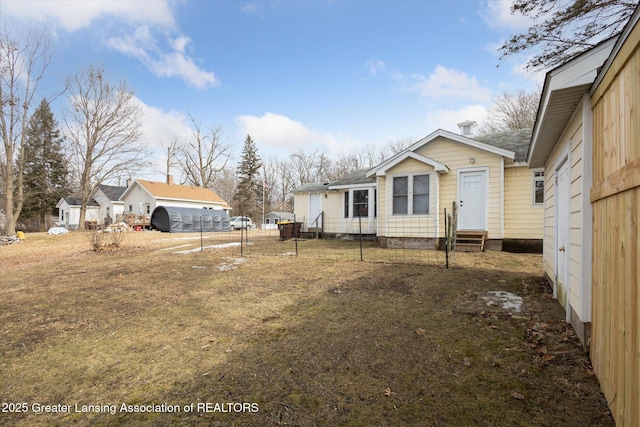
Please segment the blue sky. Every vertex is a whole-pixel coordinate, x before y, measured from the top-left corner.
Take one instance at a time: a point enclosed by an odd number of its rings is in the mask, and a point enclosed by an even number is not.
[[[516,57],[500,62],[496,48],[511,34],[525,30],[530,23],[509,14],[510,1],[491,0],[409,1],[99,1],[32,1],[2,0],[0,15],[16,27],[35,23],[47,26],[55,53],[49,80],[42,87],[53,88],[68,75],[91,64],[102,64],[110,81],[125,80],[145,112],[143,142],[155,151],[154,159],[161,165],[163,148],[175,138],[189,138],[188,114],[201,122],[203,130],[221,127],[223,140],[234,145],[233,154],[238,160],[245,136],[250,133],[263,157],[285,157],[300,149],[325,148],[332,157],[367,145],[380,145],[404,139],[416,140],[440,128],[457,132],[456,123],[468,120],[482,121],[493,98],[503,92],[530,91],[540,84],[543,76],[524,72],[525,57]],[[158,178],[159,165],[139,177]]]

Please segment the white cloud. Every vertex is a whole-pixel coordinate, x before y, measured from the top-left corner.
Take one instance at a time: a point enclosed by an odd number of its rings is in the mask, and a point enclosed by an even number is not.
[[[426,119],[427,129],[443,129],[456,133],[460,132],[457,124],[468,120],[475,121],[479,124],[485,120],[487,116],[487,110],[484,106],[476,104],[477,105],[470,105],[457,109],[442,109],[428,112]]]
[[[257,3],[253,2],[250,2],[246,3],[240,7],[240,10],[246,14],[249,15],[257,14],[259,9],[258,10],[259,6]]]
[[[311,129],[299,122],[282,115],[268,112],[259,117],[247,115],[237,117],[236,122],[243,139],[248,133],[256,143],[260,150],[268,154],[289,155],[301,149],[307,151],[317,148],[326,149],[329,155],[345,154],[360,143],[347,135],[336,136]]]
[[[535,86],[542,87],[544,83],[545,76],[547,71],[546,69],[532,71],[527,69],[526,65],[530,57],[526,57],[521,62],[513,63],[512,65],[511,72],[525,80],[532,82]]]
[[[532,20],[518,13],[512,14],[510,9],[512,4],[512,1],[498,0],[487,0],[486,7],[481,14],[486,24],[491,28],[505,28],[510,30],[521,31],[527,29],[532,24]]]
[[[66,31],[72,32],[89,26],[98,19],[106,16],[117,17],[126,21],[131,24],[147,23],[169,27],[175,24],[172,12],[168,1],[164,0],[134,1],[78,1],[50,0],[44,1],[25,0],[21,1],[6,1],[2,3],[3,12],[22,18],[33,19],[46,23],[59,26]]]
[[[469,101],[484,102],[490,101],[492,94],[491,90],[481,86],[475,77],[468,76],[466,73],[438,65],[432,74],[426,77],[418,74],[412,76],[416,82],[413,88],[421,93],[425,97],[437,99],[464,99]]]
[[[184,141],[192,137],[192,131],[187,124],[187,118],[181,113],[174,111],[167,112],[155,107],[146,104],[135,96],[134,101],[139,105],[143,113],[141,133],[142,133],[142,142],[151,149],[164,149],[175,140]]]
[[[365,64],[365,66],[368,70],[370,74],[375,76],[380,71],[384,71],[386,67],[386,65],[384,61],[374,58],[370,58]]]
[[[181,35],[171,41],[171,45],[174,49],[175,51],[183,53],[185,52],[187,46],[191,41],[192,40],[188,37],[184,36]]]
[[[122,37],[112,37],[107,40],[107,46],[121,53],[134,58],[143,63],[150,72],[159,77],[178,77],[188,84],[197,88],[203,89],[221,84],[213,72],[204,70],[197,66],[191,58],[185,54],[186,47],[191,41],[188,37],[181,35],[169,40],[168,44],[172,50],[168,51],[159,46],[149,27],[144,26],[136,28],[133,34]]]
[[[72,32],[95,25],[99,25],[99,21],[105,19],[113,20],[118,25],[105,25],[105,29],[117,28],[125,36],[114,36],[106,39],[106,45],[112,49],[142,62],[149,71],[158,77],[180,78],[189,85],[202,89],[218,85],[220,83],[214,73],[203,69],[187,54],[187,48],[191,42],[190,38],[175,31],[176,23],[168,0],[129,1],[65,1],[59,0],[37,1],[26,0],[3,2],[3,11],[19,19],[38,20],[52,27],[52,32],[58,28]],[[172,37],[165,35],[171,32],[177,33]]]

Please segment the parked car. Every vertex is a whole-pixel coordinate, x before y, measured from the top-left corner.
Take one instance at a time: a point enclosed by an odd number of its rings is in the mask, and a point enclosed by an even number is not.
[[[251,219],[247,217],[239,216],[235,216],[230,218],[230,227],[232,231],[238,229],[248,229],[253,227],[253,224]]]

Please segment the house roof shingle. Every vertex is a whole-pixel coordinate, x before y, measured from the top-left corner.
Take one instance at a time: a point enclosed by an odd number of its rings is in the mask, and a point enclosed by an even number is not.
[[[472,138],[481,142],[514,152],[515,154],[514,162],[525,162],[532,134],[532,129],[529,128],[512,131],[478,136]]]
[[[364,168],[353,171],[346,176],[330,184],[331,187],[338,186],[348,185],[369,184],[375,184],[376,180],[375,176],[371,177],[367,177],[367,173],[373,168]]]
[[[118,201],[122,194],[126,191],[127,187],[123,187],[100,184],[99,188],[105,195],[111,201]]]
[[[81,204],[81,198],[71,197],[63,197],[62,199],[70,206],[80,206]],[[100,206],[93,198],[88,201],[87,206]]]
[[[329,190],[329,185],[332,183],[308,183],[295,188],[293,191],[295,193],[305,193],[324,192]]]
[[[185,200],[219,203],[224,206],[228,206],[226,202],[217,194],[213,191],[207,188],[187,186],[175,184],[170,184],[139,179],[136,179],[136,182],[156,198],[166,199]]]
[[[289,212],[277,211],[272,211],[268,213],[264,216],[269,216],[269,215],[287,219],[292,219],[294,218],[294,214]]]

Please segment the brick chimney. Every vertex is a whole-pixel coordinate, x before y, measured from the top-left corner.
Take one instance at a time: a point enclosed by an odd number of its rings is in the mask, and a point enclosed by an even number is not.
[[[172,175],[167,175],[166,182],[167,184],[172,185],[173,183],[173,179]]]

